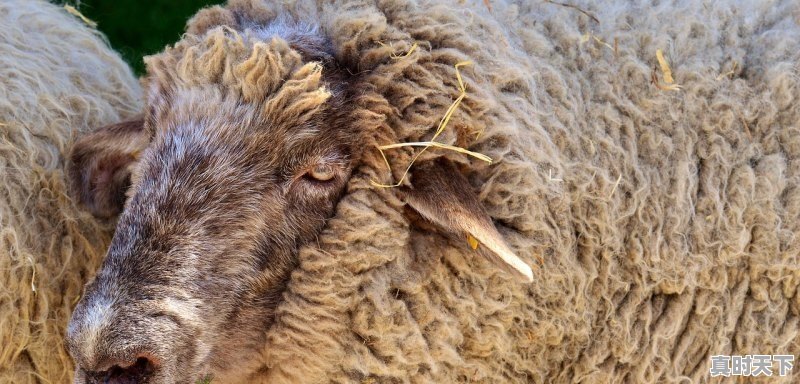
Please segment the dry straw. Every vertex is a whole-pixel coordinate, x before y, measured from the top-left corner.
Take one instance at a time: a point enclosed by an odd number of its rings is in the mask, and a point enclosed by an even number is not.
[[[418,43],[414,43],[411,47],[405,54],[400,55],[393,53],[389,56],[393,59],[402,59],[407,57],[411,55],[418,47]],[[382,42],[378,42],[379,45],[386,47],[387,45]],[[388,47],[393,48],[391,44],[389,44]]]
[[[430,141],[399,143],[380,146],[378,148],[388,169],[392,169],[385,154],[385,150],[407,147],[422,147],[422,149],[414,156],[404,172],[400,180],[393,184],[383,184],[370,179],[370,181],[373,186],[384,188],[391,188],[399,186],[404,182],[411,168],[417,159],[430,147],[445,149],[468,155],[489,163],[493,160],[485,155],[462,148],[435,141],[447,126],[452,116],[466,96],[466,87],[461,76],[459,68],[468,65],[472,64],[469,60],[455,64],[456,77],[458,82],[459,95],[446,111],[438,126],[436,131]],[[400,58],[405,57],[417,47],[415,43],[407,54],[399,57]]]
[[[66,4],[62,7],[69,13],[81,19],[84,23],[93,28],[97,28],[97,23],[94,21],[90,19],[85,16],[73,6]]]
[[[578,11],[589,17],[593,20],[599,24],[600,22],[598,18],[592,14],[585,10],[575,5],[550,0],[546,0],[546,2],[552,4],[577,10]]]
[[[591,32],[581,35],[580,44],[581,45],[587,42],[591,39],[592,39],[596,42],[610,49],[611,50],[616,54],[618,50],[616,47],[617,43],[617,39],[615,38],[615,47],[609,44],[596,36]]]
[[[665,91],[679,91],[683,88],[679,85],[674,83],[674,80],[670,66],[665,58],[661,49],[656,50],[656,57],[662,72],[663,79],[665,84],[661,84],[658,78],[655,67],[651,75],[651,82],[658,88]]]
[[[733,61],[730,70],[717,76],[716,80],[719,81],[727,77],[732,77],[735,75],[736,71],[738,68],[738,63],[737,61]]]

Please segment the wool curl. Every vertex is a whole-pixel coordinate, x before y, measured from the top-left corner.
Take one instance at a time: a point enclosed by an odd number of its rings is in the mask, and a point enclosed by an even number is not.
[[[468,93],[441,139],[488,155],[496,161],[489,165],[431,149],[427,157],[447,156],[460,165],[510,246],[531,266],[541,254],[544,260],[533,284],[521,285],[478,256],[467,245],[420,226],[409,217],[393,189],[374,187],[369,181],[392,182],[415,153],[408,148],[389,152],[390,171],[377,150],[367,150],[335,212],[316,242],[302,248],[262,353],[263,366],[254,373],[252,382],[404,382],[707,382],[710,355],[795,354],[800,350],[798,285],[800,245],[800,160],[800,67],[798,5],[792,1],[699,4],[690,0],[652,1],[570,2],[582,11],[546,2],[492,1],[491,11],[480,1],[385,0],[293,1],[231,0],[227,6],[205,9],[191,20],[186,30],[195,36],[270,22],[281,14],[315,23],[332,41],[336,62],[362,77],[357,103],[365,148],[429,138],[458,92],[454,64],[468,60],[475,64],[463,71]],[[41,266],[35,275],[59,288],[51,294],[30,294],[31,271],[20,253],[0,260],[17,260],[8,268],[13,310],[37,314],[57,308],[69,313],[66,297],[77,296],[85,276],[96,268],[106,237],[89,235],[99,227],[67,203],[41,214],[30,210],[48,208],[63,187],[44,188],[40,177],[28,176],[22,182],[6,179],[5,186],[24,186],[12,203],[1,212],[27,207],[12,219],[66,217],[2,227],[26,229],[24,235],[4,236],[0,252],[30,248]],[[31,371],[70,365],[63,354],[49,360],[30,357],[60,343],[64,317],[58,315],[58,326],[39,333],[42,320],[12,329],[12,349],[3,349],[0,357],[15,356],[12,382],[33,381]],[[32,133],[18,140],[26,165],[44,161],[61,181],[59,160],[67,141],[37,151],[28,144],[43,139]],[[658,48],[664,51],[681,92],[663,91],[651,83]],[[87,257],[57,259],[64,236],[43,243],[38,233],[73,233],[71,250]],[[109,122],[125,113],[100,108]],[[792,377],[772,377],[769,382],[792,382]],[[40,300],[25,307],[17,297]],[[32,339],[49,348],[30,349]],[[82,120],[58,129],[84,127]],[[59,369],[53,382],[68,374]],[[48,232],[55,222],[61,232]]]
[[[202,35],[188,35],[178,43],[162,52],[145,58],[149,74],[144,80],[148,89],[148,103],[151,112],[150,121],[157,121],[162,114],[170,112],[169,94],[177,88],[213,87],[232,99],[258,106],[262,112],[258,117],[274,124],[284,121],[298,124],[307,120],[322,107],[332,94],[322,83],[322,64],[317,62],[303,63],[300,53],[291,48],[285,40],[275,37],[268,41],[261,40],[256,31],[248,30],[241,33],[227,26],[220,26]],[[280,116],[264,115],[276,110],[281,111]]]
[[[9,0],[0,3],[0,152],[0,383],[62,383],[70,381],[73,371],[72,362],[63,345],[64,332],[72,309],[82,293],[83,286],[99,267],[109,243],[113,227],[108,223],[101,223],[79,209],[68,196],[64,173],[65,157],[75,138],[80,132],[128,118],[141,110],[140,87],[128,66],[109,47],[103,36],[60,7],[43,1]]]
[[[369,180],[390,184],[415,153],[408,148],[387,153],[393,170],[387,170],[377,150],[367,150],[332,218],[315,244],[302,248],[263,352],[263,365],[253,379],[273,383],[312,382],[535,382],[708,382],[710,355],[796,354],[800,347],[799,261],[800,173],[800,90],[798,4],[790,1],[699,4],[693,1],[614,1],[601,4],[576,0],[573,8],[547,2],[493,1],[491,11],[480,1],[377,0],[295,1],[280,5],[258,0],[231,0],[227,6],[205,9],[191,20],[186,30],[199,35],[218,26],[268,23],[280,13],[315,22],[332,41],[337,61],[369,83],[358,104],[372,120],[363,140],[366,148],[430,138],[458,91],[454,65],[470,59],[475,65],[463,72],[468,94],[441,139],[493,157],[491,166],[434,150],[428,156],[447,156],[459,163],[506,240],[521,258],[533,266],[539,254],[545,258],[532,284],[520,285],[479,257],[466,245],[415,225],[392,189],[374,187]],[[663,49],[681,91],[665,91],[652,84],[657,49]],[[791,377],[772,377],[774,382],[791,382]]]

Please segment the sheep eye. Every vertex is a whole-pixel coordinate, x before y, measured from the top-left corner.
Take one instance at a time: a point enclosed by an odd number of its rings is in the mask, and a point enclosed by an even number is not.
[[[328,164],[318,164],[306,173],[306,176],[314,180],[323,182],[332,180],[335,176],[335,171],[334,167]]]

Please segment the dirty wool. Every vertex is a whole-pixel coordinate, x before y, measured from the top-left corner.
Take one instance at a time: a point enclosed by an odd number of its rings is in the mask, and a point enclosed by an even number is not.
[[[710,355],[789,354],[798,351],[800,195],[800,67],[800,10],[796,2],[617,1],[598,3],[576,0],[568,6],[542,1],[371,0],[270,2],[258,0],[232,0],[227,6],[204,9],[188,23],[188,34],[228,36],[233,48],[238,36],[219,27],[265,24],[284,14],[318,27],[331,39],[336,61],[369,84],[356,99],[365,152],[333,216],[315,242],[302,248],[261,353],[262,367],[253,374],[253,382],[443,383],[652,382],[707,381]],[[39,375],[55,383],[66,380],[69,363],[60,345],[65,319],[87,276],[96,269],[108,236],[103,227],[79,212],[63,193],[62,157],[75,133],[127,117],[138,107],[136,84],[118,57],[76,19],[31,3],[49,28],[59,28],[60,45],[48,40],[57,33],[3,24],[0,41],[19,54],[0,56],[20,76],[3,75],[2,116],[2,269],[0,378],[22,383]],[[420,149],[408,147],[385,150],[389,168],[376,147],[429,140],[461,91],[455,64],[472,62],[460,68],[467,94],[437,140],[491,157],[491,164],[443,149],[428,149],[421,159],[445,156],[459,165],[511,248],[534,269],[534,282],[521,284],[477,254],[466,240],[446,235],[408,211],[392,186]],[[244,86],[226,59],[247,57],[247,51],[225,56],[226,39],[218,38],[219,46],[195,68],[181,67],[181,74],[213,73],[257,94],[264,89]],[[276,70],[296,62],[297,53],[277,44]],[[33,7],[20,1],[0,12],[6,18]],[[31,46],[41,47],[26,66],[18,63]],[[199,53],[179,46],[168,55]],[[153,57],[150,65],[179,58]]]
[[[100,223],[79,209],[68,197],[64,176],[64,158],[76,136],[81,132],[129,117],[141,109],[139,84],[126,64],[109,47],[100,34],[60,7],[43,1],[5,0],[0,3],[0,157],[0,383],[65,383],[72,379],[72,364],[63,344],[63,334],[72,308],[82,293],[83,285],[98,267],[107,247],[113,227],[108,223]]]
[[[710,355],[791,354],[800,350],[798,331],[800,230],[800,75],[800,11],[796,2],[782,1],[761,5],[754,2],[637,1],[595,2],[574,1],[573,7],[535,1],[483,1],[291,1],[286,5],[241,0],[200,12],[187,25],[190,34],[203,34],[217,26],[268,23],[281,13],[318,25],[332,41],[337,61],[371,85],[358,100],[366,126],[363,161],[317,242],[302,248],[263,352],[261,375],[266,382],[446,383],[645,382],[708,381]],[[437,140],[488,155],[492,164],[440,149],[428,149],[423,158],[445,156],[458,163],[508,243],[534,270],[534,283],[519,284],[473,251],[466,240],[448,237],[406,213],[395,189],[375,186],[395,183],[419,148],[387,149],[388,169],[377,146],[429,140],[459,92],[455,64],[468,60],[473,65],[461,67],[467,95]]]

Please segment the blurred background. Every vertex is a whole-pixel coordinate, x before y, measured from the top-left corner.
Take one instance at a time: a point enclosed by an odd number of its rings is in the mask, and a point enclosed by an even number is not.
[[[142,74],[144,70],[142,56],[161,51],[167,44],[171,44],[178,40],[183,32],[187,20],[201,8],[209,5],[221,3],[225,0],[69,0],[65,1],[56,2],[70,5],[76,8],[86,17],[97,23],[97,29],[103,32],[108,38],[111,44],[130,64],[138,75]]]

